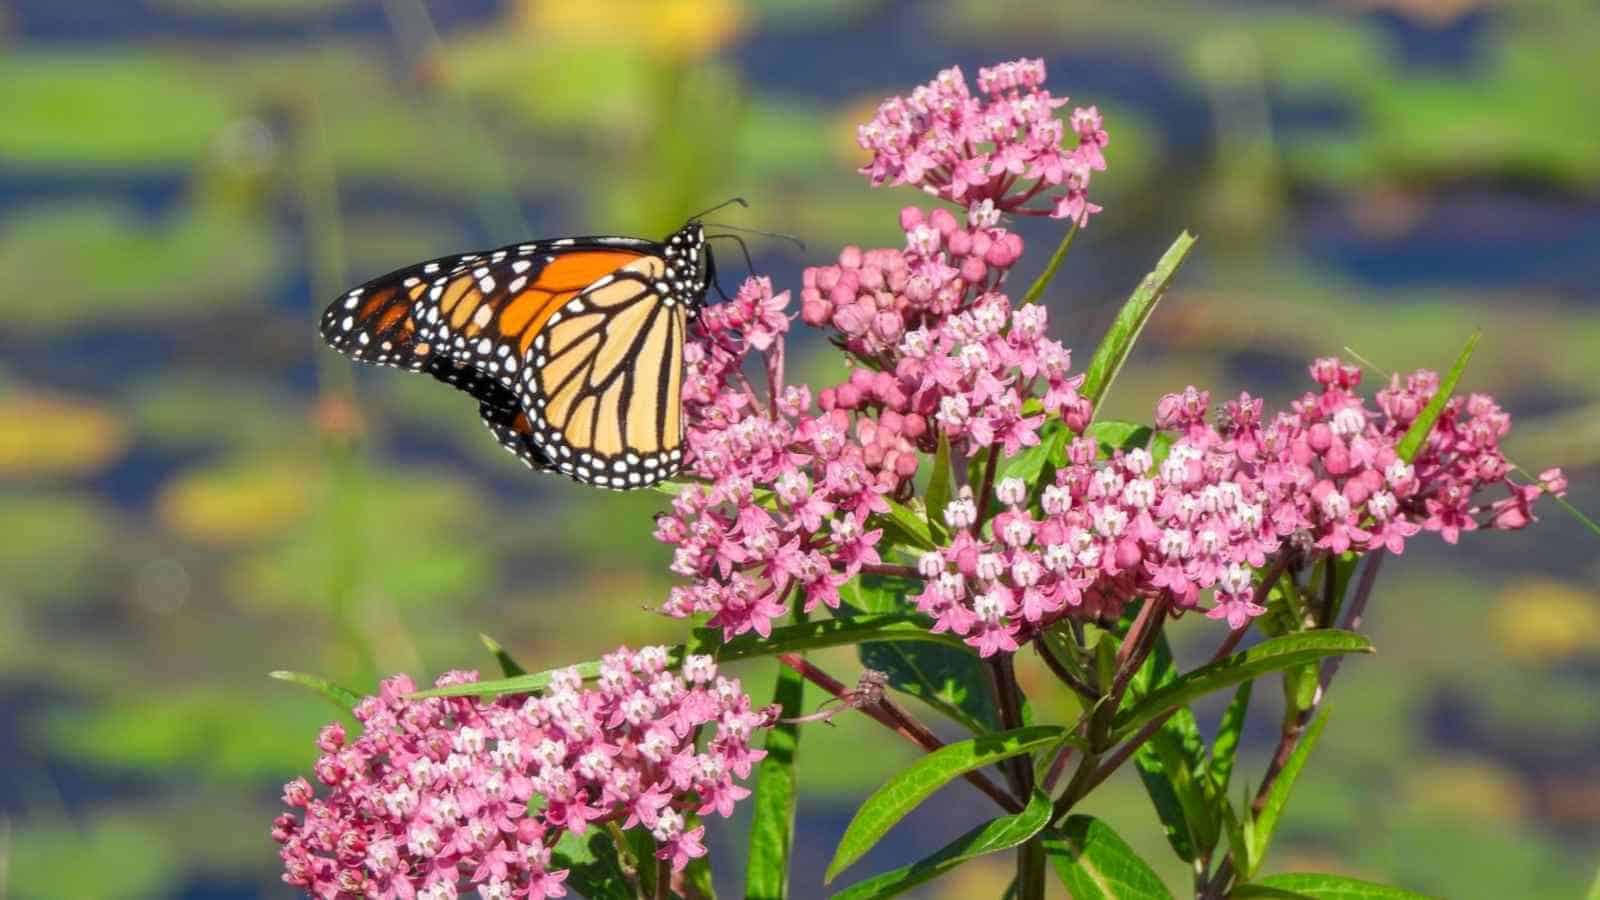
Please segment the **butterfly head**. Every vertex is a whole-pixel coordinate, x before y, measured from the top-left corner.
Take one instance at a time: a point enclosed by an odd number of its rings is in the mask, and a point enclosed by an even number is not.
[[[693,311],[703,305],[705,296],[715,277],[715,267],[710,248],[706,243],[704,229],[699,220],[691,220],[664,241],[664,256],[668,266],[670,283],[677,298]]]

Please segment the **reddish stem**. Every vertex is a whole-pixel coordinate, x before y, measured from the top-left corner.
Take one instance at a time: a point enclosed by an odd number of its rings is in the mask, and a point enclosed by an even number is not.
[[[945,745],[928,729],[885,697],[877,703],[859,707],[861,712],[930,753],[941,748]],[[796,653],[778,654],[778,660],[837,699],[846,700],[851,692],[847,686]],[[1007,811],[1014,814],[1023,810],[1023,805],[980,772],[966,772],[965,779]]]

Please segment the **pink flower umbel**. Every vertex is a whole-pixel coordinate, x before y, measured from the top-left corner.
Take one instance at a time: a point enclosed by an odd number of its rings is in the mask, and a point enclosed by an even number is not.
[[[874,156],[862,170],[874,184],[910,185],[990,219],[999,213],[1061,217],[1083,226],[1101,208],[1086,199],[1092,172],[1106,169],[1103,149],[1109,141],[1096,106],[1074,109],[1069,132],[1055,112],[1069,101],[1042,88],[1047,76],[1043,61],[1022,59],[979,70],[977,94],[972,93],[960,68],[951,67],[907,96],[884,100],[871,121],[858,127],[858,143]]]
[[[354,709],[365,730],[351,742],[337,724],[323,731],[315,772],[327,793],[319,798],[304,777],[287,784],[283,800],[293,810],[274,821],[273,836],[281,845],[285,881],[317,897],[452,898],[474,888],[484,897],[564,897],[566,870],[552,867],[552,850],[563,835],[606,822],[649,828],[657,841],[657,855],[678,871],[692,858],[704,855],[703,828],[686,826],[690,813],[727,815],[747,791],[735,784],[765,752],[750,748],[752,733],[771,724],[773,712],[753,710],[738,681],[719,677],[710,657],[686,658],[681,675],[668,670],[666,649],[651,646],[635,652],[623,647],[603,659],[597,686],[586,690],[576,669],[559,672],[543,695],[485,701],[472,698],[406,699],[415,688],[406,676],[394,676]],[[439,686],[475,681],[474,673],[450,673],[437,680]]]

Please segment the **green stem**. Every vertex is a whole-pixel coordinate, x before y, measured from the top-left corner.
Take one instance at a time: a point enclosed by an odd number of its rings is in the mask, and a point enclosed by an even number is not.
[[[1045,900],[1045,854],[1043,846],[1043,838],[1042,833],[1030,839],[1020,846],[1018,851],[1016,887],[1015,896],[1020,900]]]
[[[1036,302],[1047,288],[1064,260],[1071,245],[1079,229],[1077,223],[1073,223],[1048,262],[1046,268],[1030,287],[1021,300],[1021,304],[1030,304]]]

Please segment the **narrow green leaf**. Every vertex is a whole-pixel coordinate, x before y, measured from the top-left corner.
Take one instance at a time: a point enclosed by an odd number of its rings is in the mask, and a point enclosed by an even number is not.
[[[1252,841],[1252,855],[1257,866],[1264,857],[1295,782],[1317,742],[1328,718],[1328,711],[1326,707],[1313,721],[1300,740],[1269,790],[1266,801],[1259,815],[1255,817],[1256,829]],[[1248,870],[1241,870],[1246,880],[1255,874],[1255,865]]]
[[[1059,832],[1047,832],[1044,847],[1061,880],[1074,900],[1171,900],[1172,896],[1158,876],[1109,825],[1090,816],[1075,815],[1068,818]]]
[[[951,480],[951,450],[947,434],[940,430],[936,452],[928,488],[925,494],[926,513],[931,530],[940,531],[947,529],[943,519],[944,511],[952,495]]]
[[[1260,900],[1315,900],[1307,895],[1281,888],[1265,887],[1255,884],[1239,886],[1228,893],[1230,899],[1243,897],[1256,898]]]
[[[799,734],[798,725],[779,723],[768,731],[764,746],[767,755],[757,765],[746,882],[746,897],[761,900],[782,900],[788,896],[788,878],[794,831],[797,785],[795,763]],[[799,716],[804,692],[804,679],[789,667],[780,667],[774,690],[774,703],[781,705],[783,719]]]
[[[1185,705],[1206,694],[1231,687],[1265,673],[1283,669],[1332,655],[1373,651],[1370,642],[1362,635],[1335,629],[1327,629],[1272,638],[1256,646],[1219,661],[1199,667],[1119,713],[1114,725],[1113,739],[1120,740],[1138,728],[1169,710]]]
[[[863,666],[883,672],[889,677],[889,687],[913,697],[968,729],[979,734],[999,730],[1000,724],[981,661],[971,648],[957,649],[944,644],[915,641],[862,643],[857,650]]]
[[[864,666],[887,674],[890,687],[914,697],[977,734],[1001,729],[987,675],[976,653],[965,645],[958,647],[930,641],[899,641],[891,642],[866,642],[858,645],[858,655]],[[908,579],[864,574],[841,588],[842,610],[850,614],[903,612],[912,608],[908,596],[918,584]]]
[[[1077,643],[1067,624],[1063,623],[1040,634],[1041,637],[1055,658],[1074,676],[1086,684],[1092,680],[1087,667],[1089,656]]]
[[[1215,844],[1219,826],[1210,808],[1205,788],[1204,742],[1192,711],[1185,708],[1176,711],[1135,754],[1135,765],[1174,852],[1185,861],[1192,861],[1197,854],[1209,851]],[[1163,632],[1142,666],[1129,683],[1129,696],[1134,701],[1177,680],[1178,674],[1166,636]]]
[[[628,845],[628,854],[637,866],[636,876],[643,896],[654,896],[656,892],[657,859],[655,858],[656,844],[652,835],[643,827],[636,827],[622,832],[622,838]],[[619,900],[623,900],[628,895],[616,895]],[[591,900],[599,900],[599,898],[591,896]],[[613,895],[599,895],[604,898]]]
[[[1125,452],[1134,448],[1147,446],[1154,432],[1151,426],[1116,420],[1098,420],[1090,424],[1084,431],[1084,436],[1094,439],[1100,446],[1102,452],[1109,456],[1112,450],[1121,450]]]
[[[1216,797],[1225,799],[1235,762],[1237,750],[1248,711],[1253,682],[1247,681],[1239,685],[1232,700],[1223,714],[1212,749],[1208,771]]]
[[[1106,391],[1120,370],[1142,329],[1196,240],[1185,231],[1173,243],[1158,262],[1155,268],[1139,284],[1125,303],[1091,359],[1080,393],[1097,408]]]
[[[565,831],[552,851],[552,866],[570,870],[565,885],[584,896],[591,898],[630,898],[636,895],[635,888],[625,873],[623,864],[611,835],[605,829],[591,828],[582,836]]]
[[[906,598],[917,589],[918,583],[910,579],[893,576],[864,574],[841,586],[840,591],[843,611],[851,617],[859,617],[865,615],[908,614],[913,608]]]
[[[1101,632],[1098,640],[1093,647],[1094,660],[1098,682],[1103,692],[1113,683],[1116,669],[1116,653],[1120,645],[1117,635],[1109,631]]]
[[[1049,726],[1034,726],[978,737],[949,744],[924,756],[896,775],[870,795],[853,817],[825,874],[825,883],[830,883],[838,874],[865,855],[891,827],[940,788],[957,777],[1000,761],[1061,743],[1068,734],[1064,728]]]
[[[1476,346],[1482,335],[1482,331],[1474,331],[1465,344],[1452,367],[1440,384],[1437,392],[1410,426],[1396,448],[1397,455],[1407,462],[1412,461],[1425,444],[1430,432],[1452,395],[1473,354]]]
[[[321,677],[300,672],[280,670],[269,673],[271,678],[305,687],[317,693],[346,713],[351,713],[362,698],[356,693]]]
[[[1585,900],[1600,900],[1600,871],[1597,871],[1595,878],[1585,896]]]
[[[909,546],[918,549],[931,549],[935,547],[928,519],[904,504],[884,496],[883,501],[890,506],[888,514],[876,514],[869,517],[868,528],[882,528],[891,545]]]
[[[1195,724],[1193,714],[1186,708],[1177,711],[1135,754],[1136,769],[1158,815],[1169,843],[1178,857],[1188,863],[1215,844],[1216,830],[1203,785],[1204,770],[1196,765],[1200,742],[1197,732],[1190,736]]]
[[[1319,663],[1314,662],[1286,668],[1282,673],[1284,698],[1287,709],[1294,713],[1309,709],[1314,702],[1319,686],[1320,669]]]
[[[1048,262],[1045,269],[1024,294],[1021,304],[1030,304],[1037,301],[1043,294],[1054,277],[1065,258],[1079,228],[1075,221],[1070,227]]]
[[[1052,803],[1049,797],[1041,791],[1035,790],[1027,807],[1017,815],[1000,817],[974,828],[934,854],[915,863],[878,875],[855,884],[834,895],[834,900],[878,900],[895,896],[944,874],[970,859],[1011,848],[1023,843],[1043,829],[1050,819]]]
[[[1063,443],[1068,433],[1063,423],[1058,420],[1050,420],[1041,430],[1041,439],[1039,444],[1029,447],[1008,459],[1004,459],[997,465],[996,484],[1003,478],[1019,478],[1031,488],[1035,486],[1058,446]]]
[[[1252,883],[1236,887],[1229,896],[1235,898],[1275,897],[1293,895],[1321,900],[1432,900],[1429,896],[1395,887],[1336,875],[1315,873],[1287,873],[1268,876]],[[1271,894],[1264,891],[1280,891],[1285,893]]]
[[[720,629],[697,628],[690,642],[669,648],[669,667],[678,667],[687,654],[709,654],[724,662],[873,641],[930,641],[957,647],[966,646],[957,635],[929,633],[926,618],[908,612],[841,619],[825,619],[807,623],[774,628],[768,639],[752,632],[722,643]],[[522,676],[435,688],[418,692],[412,697],[457,696],[480,696],[533,693],[545,689],[556,669]],[[598,677],[600,664],[594,659],[573,666],[585,681]]]
[[[1235,861],[1236,868],[1242,870],[1254,864],[1251,858],[1252,848],[1248,826],[1248,815],[1242,821],[1232,802],[1224,795],[1219,795],[1218,807],[1230,851]],[[1250,795],[1247,787],[1241,801],[1241,807],[1248,811],[1250,803]]]
[[[486,634],[479,634],[480,640],[488,650],[496,659],[504,676],[509,678],[527,674],[526,670],[511,657],[498,642]]]

